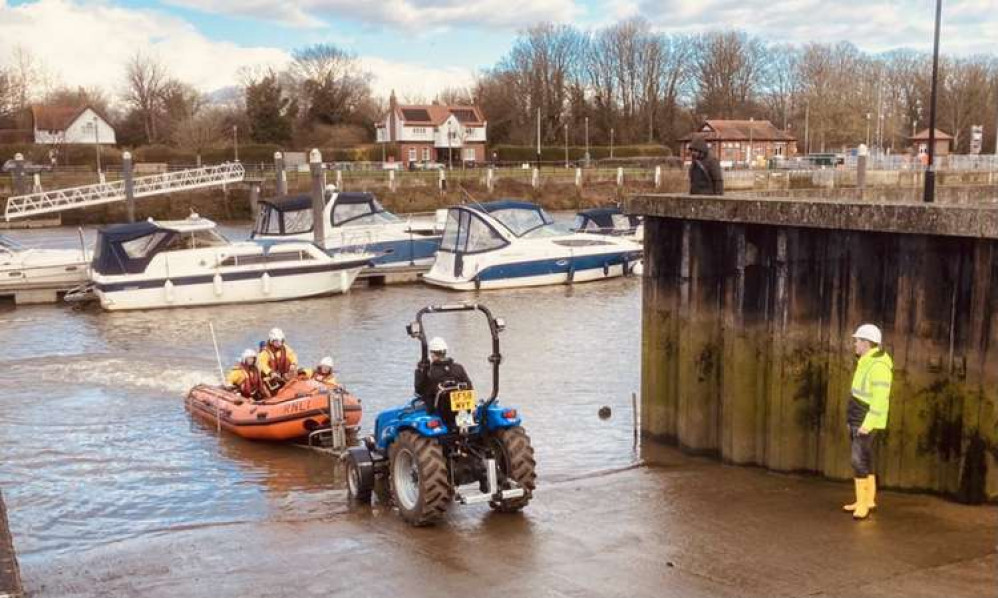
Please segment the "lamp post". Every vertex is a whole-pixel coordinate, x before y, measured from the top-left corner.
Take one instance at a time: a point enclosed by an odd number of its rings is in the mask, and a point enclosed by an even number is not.
[[[234,161],[239,163],[238,150],[238,125],[233,124],[233,133]]]
[[[536,166],[539,172],[541,161],[541,110],[538,106],[537,113],[537,141],[536,162]]]
[[[568,168],[569,166],[569,146],[568,137],[569,139],[568,132],[568,123],[565,123],[564,127],[565,141],[565,167]]]
[[[936,0],[936,8],[932,76],[931,85],[929,131],[928,164],[925,179],[923,202],[930,203],[934,201],[935,179],[935,168],[934,161],[937,93],[938,73],[939,42],[941,14],[941,0]]]
[[[589,133],[589,118],[587,115],[585,118],[585,145],[586,149],[585,154],[585,165],[588,166],[590,161],[590,156]]]
[[[101,157],[100,145],[99,138],[99,132],[98,119],[96,116],[93,118],[93,122],[95,134],[95,147],[97,167],[97,172],[99,176],[102,172]]]
[[[611,127],[610,132],[610,159],[612,160],[614,156],[614,129],[615,128]]]

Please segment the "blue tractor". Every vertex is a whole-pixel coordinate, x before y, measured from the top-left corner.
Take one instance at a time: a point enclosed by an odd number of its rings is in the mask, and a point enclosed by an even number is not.
[[[417,396],[401,407],[383,411],[376,419],[374,436],[366,438],[362,445],[350,449],[345,456],[349,492],[353,500],[369,504],[375,488],[380,488],[406,522],[416,526],[432,525],[443,516],[452,503],[467,504],[488,503],[492,509],[502,512],[518,512],[528,504],[535,488],[536,478],[533,448],[516,409],[498,405],[499,371],[500,363],[499,334],[505,327],[501,318],[495,318],[486,306],[475,304],[452,304],[424,307],[417,312],[415,320],[406,327],[408,334],[421,342],[421,369],[429,366],[429,357],[423,317],[430,313],[481,312],[487,320],[492,340],[492,353],[488,359],[492,365],[493,377],[491,395],[482,401],[468,383],[447,379],[438,384],[434,396]]]

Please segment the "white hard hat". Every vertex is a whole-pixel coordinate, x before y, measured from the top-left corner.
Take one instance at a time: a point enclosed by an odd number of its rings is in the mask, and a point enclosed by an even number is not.
[[[880,329],[876,326],[872,324],[864,324],[858,327],[852,338],[867,340],[878,345],[882,344],[882,334]]]
[[[328,368],[332,369],[334,365],[334,362],[332,358],[327,356],[320,361],[319,366]]]
[[[445,352],[448,350],[447,345],[443,338],[439,337],[435,337],[430,340],[429,345],[429,350],[432,352]]]
[[[257,353],[251,349],[247,349],[242,352],[241,358],[241,362],[245,362],[245,361],[250,358],[257,359]]]
[[[285,336],[283,332],[280,328],[275,327],[270,330],[269,335],[269,341],[285,341]]]

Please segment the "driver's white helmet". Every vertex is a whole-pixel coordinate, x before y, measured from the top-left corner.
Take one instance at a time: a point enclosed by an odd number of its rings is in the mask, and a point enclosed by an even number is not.
[[[251,349],[245,349],[241,356],[241,363],[247,363],[247,360],[252,359],[255,361],[257,357],[257,353]]]
[[[325,356],[319,363],[319,368],[326,368],[332,370],[334,363],[333,359],[329,356]]]
[[[280,328],[275,327],[270,330],[269,335],[269,340],[273,342],[279,341],[283,342],[285,340],[285,336],[283,332]]]
[[[446,353],[448,349],[447,345],[444,339],[440,337],[435,337],[430,340],[428,348],[430,352],[439,353]]]

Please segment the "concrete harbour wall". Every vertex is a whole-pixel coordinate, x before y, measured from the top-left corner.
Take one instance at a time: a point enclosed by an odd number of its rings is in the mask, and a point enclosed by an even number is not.
[[[716,456],[731,463],[760,465],[778,471],[808,471],[834,478],[850,478],[849,445],[844,418],[854,363],[850,335],[858,323],[875,322],[884,329],[886,347],[896,362],[888,428],[878,447],[875,468],[885,486],[939,492],[973,504],[998,499],[998,208],[914,204],[644,195],[630,200],[630,211],[646,215],[646,259],[643,298],[642,429],[646,437]]]

